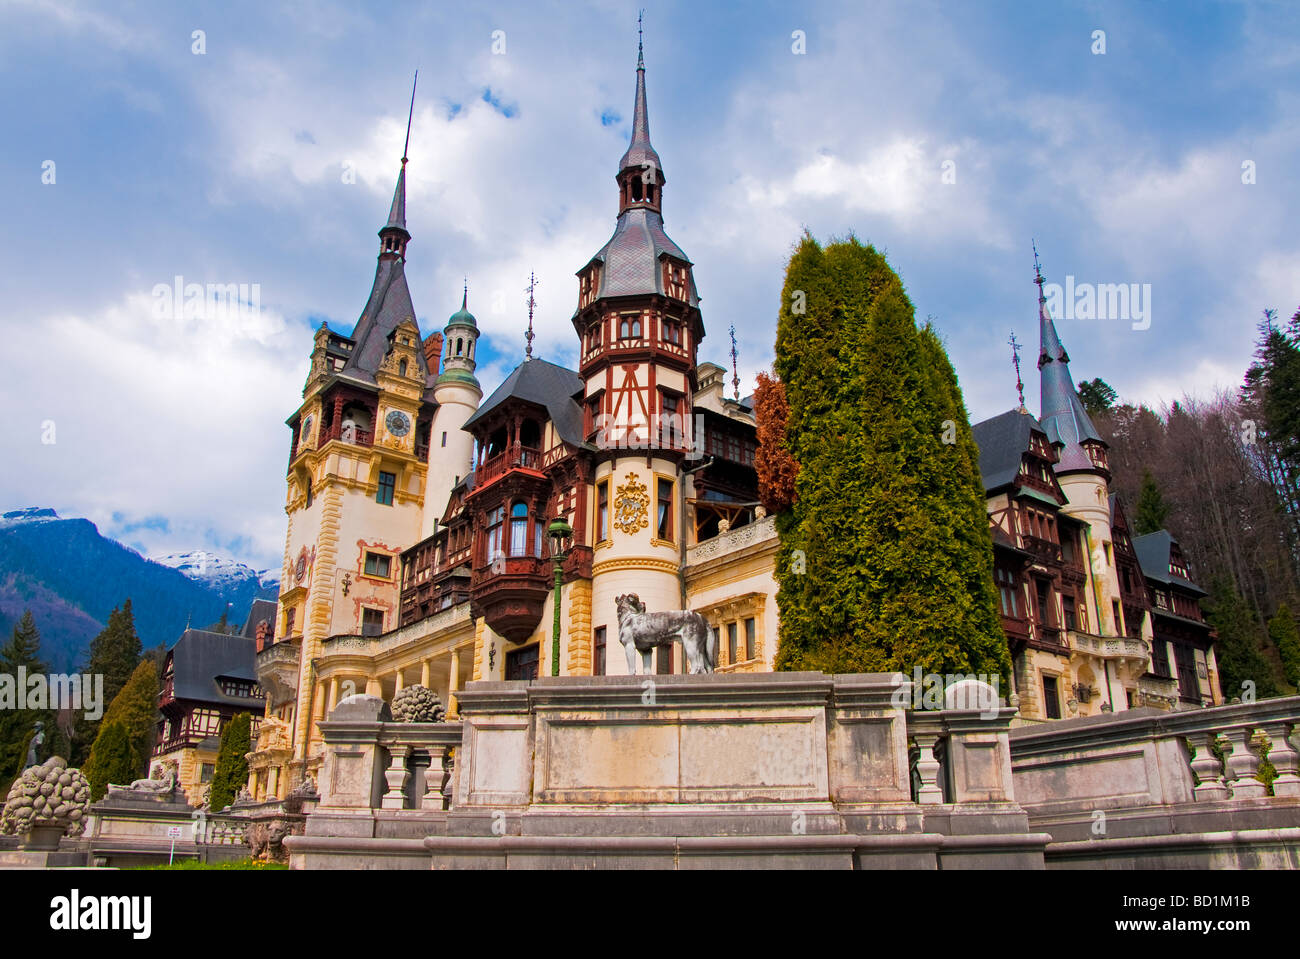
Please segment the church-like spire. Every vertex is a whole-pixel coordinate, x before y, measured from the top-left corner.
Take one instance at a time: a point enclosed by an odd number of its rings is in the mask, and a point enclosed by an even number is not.
[[[1039,290],[1039,312],[1040,346],[1038,365],[1040,372],[1040,422],[1051,441],[1061,445],[1060,461],[1055,468],[1059,471],[1105,469],[1105,444],[1086,411],[1071,379],[1068,355],[1058,335],[1047,305],[1047,300],[1043,288],[1044,282],[1035,245],[1034,250],[1035,282]]]
[[[633,208],[660,209],[661,186],[665,181],[659,156],[650,142],[643,51],[640,36],[641,21],[639,17],[638,26],[639,31],[637,77],[631,142],[620,161],[618,180],[620,184],[620,212]]]
[[[401,162],[401,166],[387,222],[379,232],[381,240],[381,255],[392,254],[404,259],[405,247],[411,236],[406,228],[406,187],[405,172],[408,161],[409,140],[412,120],[414,99],[418,76],[418,69],[415,74],[408,117],[408,123]]]

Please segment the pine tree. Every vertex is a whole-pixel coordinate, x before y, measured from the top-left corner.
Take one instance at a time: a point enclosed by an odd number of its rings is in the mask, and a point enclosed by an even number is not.
[[[1169,513],[1169,507],[1164,503],[1159,488],[1149,469],[1144,470],[1141,489],[1136,509],[1135,528],[1138,535],[1144,535],[1164,529],[1166,520]]]
[[[1251,690],[1257,699],[1280,695],[1281,691],[1274,678],[1269,663],[1260,651],[1262,632],[1252,610],[1227,579],[1220,577],[1211,585],[1207,618],[1218,634],[1215,652],[1223,695],[1229,701]]]
[[[104,700],[112,704],[142,659],[142,644],[135,631],[131,600],[127,598],[123,606],[112,611],[104,628],[91,642],[86,672],[92,676],[104,675]],[[86,760],[104,720],[89,721],[79,720],[73,739],[73,750],[76,755],[69,760],[80,764]]]
[[[782,540],[777,563],[780,638],[776,667],[841,672],[873,671],[976,672],[1009,677],[1009,659],[994,600],[991,542],[974,446],[956,378],[933,331],[918,331],[910,301],[882,255],[854,239],[822,248],[806,235],[790,259],[778,328],[776,372],[785,385],[790,410],[786,446],[799,465],[794,508],[777,519]]]
[[[34,733],[35,722],[43,722],[46,742],[39,759],[46,758],[50,747],[49,736],[53,728],[53,714],[52,710],[14,709],[0,710],[0,785],[5,785],[22,772],[25,767],[29,743]],[[13,682],[17,683],[20,667],[25,670],[24,676],[47,673],[47,665],[39,659],[40,637],[31,612],[27,610],[13,629],[10,641],[0,648],[0,673],[13,677]]]
[[[97,801],[105,795],[108,784],[128,784],[141,776],[137,763],[137,756],[131,744],[128,730],[121,721],[103,723],[93,746],[90,759],[81,770],[90,784],[92,801]]]
[[[246,787],[249,771],[246,755],[251,749],[251,714],[244,712],[233,717],[222,731],[218,756],[214,772],[209,800],[209,808],[214,812],[223,809],[232,803],[240,790]]]
[[[143,660],[106,710],[85,768],[87,777],[94,784],[97,780],[90,775],[92,768],[98,777],[111,761],[114,775],[122,775],[118,758],[117,733],[113,734],[111,750],[106,751],[100,748],[100,741],[110,726],[120,726],[126,735],[131,757],[130,779],[103,779],[103,782],[124,783],[143,776],[147,773],[157,734],[157,712],[158,678],[152,660]]]
[[[1079,382],[1078,387],[1078,393],[1081,401],[1090,416],[1098,416],[1111,410],[1118,396],[1117,392],[1101,378]]]
[[[1269,636],[1277,647],[1282,661],[1286,681],[1300,690],[1300,631],[1287,605],[1282,603],[1269,623]]]

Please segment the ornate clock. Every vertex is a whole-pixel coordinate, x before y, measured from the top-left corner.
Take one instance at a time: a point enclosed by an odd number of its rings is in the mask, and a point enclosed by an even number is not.
[[[614,526],[627,534],[632,534],[648,526],[648,508],[650,501],[646,485],[639,482],[637,474],[632,473],[625,484],[617,488],[614,504]]]
[[[308,564],[307,548],[303,547],[296,562],[294,570],[295,581],[301,583],[305,575]]]
[[[389,412],[385,420],[386,427],[389,433],[397,437],[405,436],[410,430],[410,420],[404,413],[395,410]]]

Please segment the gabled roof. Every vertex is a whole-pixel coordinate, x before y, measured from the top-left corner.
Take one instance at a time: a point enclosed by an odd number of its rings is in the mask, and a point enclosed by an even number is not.
[[[686,255],[665,233],[661,213],[645,208],[630,208],[619,215],[614,234],[592,259],[602,264],[596,297],[607,297],[656,293],[665,296],[661,258],[666,255],[691,265]],[[687,300],[692,306],[698,306],[699,299],[691,270]]]
[[[561,439],[575,447],[583,444],[583,407],[573,398],[584,391],[584,383],[577,373],[542,359],[534,358],[522,362],[465,423],[463,428],[468,430],[485,419],[495,409],[511,399],[526,401],[545,408]]]
[[[1014,409],[975,424],[971,429],[980,452],[979,466],[986,493],[1011,485],[1019,474],[1024,453],[1030,449],[1030,434],[1034,429],[1042,433],[1042,427],[1031,414]]]
[[[255,599],[251,607],[243,629],[241,635],[248,638],[255,638],[257,625],[264,620],[274,624],[277,612],[277,603],[271,600],[261,599]]]
[[[1176,541],[1168,531],[1163,529],[1155,532],[1132,538],[1132,544],[1144,577],[1170,585],[1175,585],[1205,595],[1206,591],[1191,581],[1170,572],[1170,564],[1172,551]]]
[[[210,632],[205,630],[187,629],[170,651],[173,671],[173,693],[175,698],[228,705],[257,707],[262,698],[231,697],[223,693],[217,681],[218,676],[257,683],[255,641],[244,636]]]

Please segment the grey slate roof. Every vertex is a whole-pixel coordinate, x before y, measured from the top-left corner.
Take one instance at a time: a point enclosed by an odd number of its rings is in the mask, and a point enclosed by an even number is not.
[[[173,669],[173,689],[175,698],[238,706],[255,706],[263,701],[259,698],[232,697],[222,693],[217,681],[218,676],[257,682],[255,641],[244,636],[210,632],[205,630],[187,629],[171,650]]]
[[[1132,544],[1144,576],[1154,580],[1204,594],[1205,590],[1193,582],[1170,572],[1169,568],[1172,546],[1176,542],[1168,530],[1161,530],[1132,538]]]
[[[257,625],[265,619],[274,625],[277,612],[277,603],[271,600],[255,599],[251,607],[241,635],[247,638],[255,638]]]
[[[1014,409],[975,424],[971,430],[980,451],[979,465],[986,493],[1011,484],[1019,473],[1023,455],[1030,447],[1030,430],[1042,430],[1041,426],[1031,414]]]
[[[1050,442],[1063,445],[1055,471],[1060,472],[1096,469],[1080,443],[1085,440],[1102,440],[1084,408],[1074,386],[1068,366],[1069,358],[1061,342],[1047,308],[1045,298],[1039,297],[1040,353],[1038,362],[1040,371],[1040,420]]]
[[[509,399],[519,399],[545,407],[561,439],[575,447],[583,444],[583,410],[574,397],[584,392],[584,383],[577,373],[542,359],[534,358],[520,364],[465,423],[463,428],[468,430]]]
[[[614,234],[592,259],[602,263],[597,297],[665,293],[660,256],[667,255],[689,264],[688,256],[665,234],[661,213],[644,208],[631,208],[619,215]],[[686,300],[693,306],[698,306],[699,299],[692,270]]]

